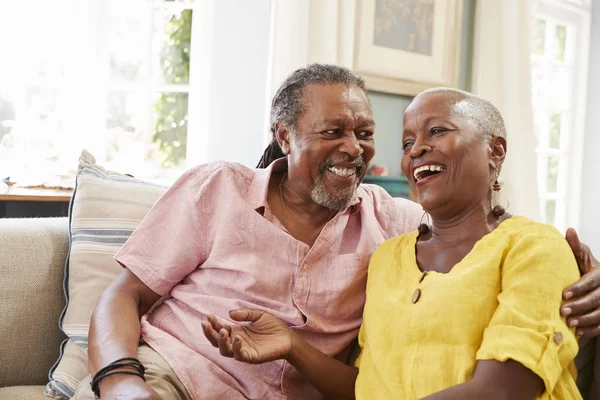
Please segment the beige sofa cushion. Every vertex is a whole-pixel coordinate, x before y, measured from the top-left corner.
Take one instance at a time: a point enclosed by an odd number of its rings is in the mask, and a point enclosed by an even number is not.
[[[44,394],[44,386],[14,386],[10,387],[0,388],[0,399],[5,400],[49,400]]]
[[[122,268],[113,258],[118,249],[122,246],[161,195],[166,191],[165,187],[141,181],[125,175],[109,171],[95,164],[94,158],[84,150],[81,157],[77,175],[76,186],[69,214],[69,233],[70,249],[65,274],[65,293],[67,297],[67,304],[60,321],[61,328],[69,338],[56,365],[51,371],[51,378],[46,392],[50,397],[70,398],[79,382],[88,375],[87,353],[89,322],[97,301],[104,289],[122,272]]]
[[[0,339],[0,386],[45,384],[49,370],[59,353],[59,346],[64,337],[58,328],[57,320],[64,305],[62,285],[64,266],[68,245],[67,218],[47,218],[45,219],[0,219]],[[1,395],[0,399],[13,399]]]

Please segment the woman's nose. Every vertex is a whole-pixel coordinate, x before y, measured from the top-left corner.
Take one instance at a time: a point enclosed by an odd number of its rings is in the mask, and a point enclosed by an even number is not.
[[[410,152],[410,156],[413,158],[418,158],[431,151],[431,147],[426,144],[422,142],[415,142],[415,143],[412,147]]]

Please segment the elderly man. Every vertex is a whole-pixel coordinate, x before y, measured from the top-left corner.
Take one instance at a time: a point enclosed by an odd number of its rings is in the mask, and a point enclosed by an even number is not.
[[[295,71],[284,83],[273,100],[271,124],[273,140],[260,162],[267,169],[250,169],[234,163],[220,162],[202,165],[187,172],[163,196],[115,258],[125,267],[121,276],[103,293],[92,318],[89,346],[91,388],[104,399],[321,399],[321,394],[287,362],[280,360],[260,365],[241,364],[220,355],[202,333],[202,323],[209,314],[224,315],[236,308],[259,308],[270,312],[290,325],[299,335],[324,353],[344,360],[359,330],[365,297],[366,272],[371,252],[387,238],[416,229],[424,212],[414,203],[394,200],[379,187],[360,184],[374,155],[374,121],[362,80],[343,67],[313,65]],[[589,313],[578,320],[584,332],[595,336],[600,320],[594,301],[600,274],[596,271],[569,290],[576,302],[568,305],[572,316]],[[576,239],[571,240],[583,268],[590,268],[595,261]],[[81,383],[74,398],[91,399],[90,380]]]

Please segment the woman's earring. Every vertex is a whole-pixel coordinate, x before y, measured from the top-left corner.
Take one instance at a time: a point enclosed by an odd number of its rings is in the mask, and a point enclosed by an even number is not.
[[[496,176],[496,179],[492,187],[491,202],[492,214],[498,218],[505,214],[505,207],[499,204],[501,187],[497,180],[498,176]]]
[[[427,215],[427,219],[429,220],[429,216],[425,211],[422,217],[420,225],[418,227],[418,231],[420,235],[424,235],[428,233],[430,230],[430,226],[422,221]]]

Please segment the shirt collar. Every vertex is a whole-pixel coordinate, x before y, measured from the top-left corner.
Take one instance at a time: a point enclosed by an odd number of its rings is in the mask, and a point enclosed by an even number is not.
[[[245,200],[253,209],[257,210],[267,205],[267,198],[270,178],[274,172],[287,171],[288,168],[287,157],[283,157],[273,161],[266,169],[255,169],[255,173],[254,178],[248,190]],[[351,200],[348,208],[352,214],[357,213],[365,191],[359,186]]]

